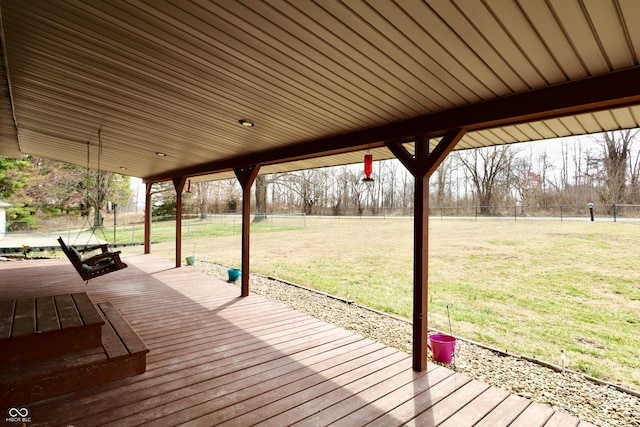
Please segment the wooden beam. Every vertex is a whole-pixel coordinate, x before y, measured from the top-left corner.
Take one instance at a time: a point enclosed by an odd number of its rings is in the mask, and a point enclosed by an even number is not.
[[[422,155],[427,156],[423,158],[418,157],[418,140],[415,141],[416,147],[416,155],[412,156],[410,152],[406,149],[401,141],[389,141],[385,143],[387,147],[396,157],[411,173],[414,177],[421,176],[431,176],[465,134],[467,130],[461,128],[448,130],[431,153],[429,153],[428,147],[422,147]],[[420,138],[420,144],[424,144],[424,134],[415,138]]]
[[[466,130],[459,128],[449,130],[438,143],[432,152],[428,156],[426,160],[426,170],[420,172],[429,177],[430,177],[462,138],[466,134]]]
[[[182,215],[183,211],[182,206],[182,193],[187,179],[186,176],[181,176],[173,179],[173,182],[177,197],[176,202],[176,245],[175,249],[176,265],[175,263],[176,268],[181,266],[182,254],[181,256],[182,240]]]
[[[237,178],[241,185],[243,194],[242,203],[242,251],[241,255],[242,259],[241,264],[241,296],[249,296],[250,253],[250,249],[251,199],[251,188],[258,174],[260,167],[259,165],[252,165],[250,166],[234,169]]]
[[[152,252],[150,250],[151,232],[152,208],[151,199],[151,190],[154,183],[146,183],[145,198],[144,226],[144,254],[148,254]]]
[[[416,173],[415,168],[415,161],[413,157],[410,152],[406,149],[400,141],[389,141],[385,143],[387,147],[415,178]]]
[[[414,255],[413,294],[414,298],[413,305],[413,369],[420,372],[427,369],[428,308],[428,227],[429,205],[429,175],[418,173],[415,177],[414,212]],[[416,136],[416,148],[415,152],[416,170],[425,171],[429,153],[429,139],[427,135]]]
[[[386,144],[389,149],[401,162],[415,178],[414,205],[414,263],[413,286],[413,370],[422,371],[427,368],[428,310],[428,232],[429,210],[429,179],[432,174],[452,150],[465,133],[465,129],[453,129],[446,132],[432,152],[429,152],[429,137],[426,133],[415,137],[415,156],[411,154],[400,141],[391,141]]]
[[[249,164],[267,165],[379,147],[383,146],[386,141],[400,140],[407,141],[415,135],[428,134],[432,137],[442,136],[450,129],[464,128],[468,131],[478,130],[610,109],[631,106],[640,104],[640,65],[629,68],[579,80],[575,80],[472,104],[427,114],[422,116],[345,134],[292,144],[288,146],[215,161],[144,178],[145,182],[156,182],[169,180],[176,176],[194,176],[227,171]]]

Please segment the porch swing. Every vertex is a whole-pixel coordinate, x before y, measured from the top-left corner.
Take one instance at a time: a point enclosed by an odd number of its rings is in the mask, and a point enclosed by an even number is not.
[[[120,251],[110,251],[107,243],[90,246],[88,245],[92,236],[94,236],[98,227],[102,230],[104,237],[104,231],[101,223],[92,225],[92,232],[84,248],[78,250],[74,245],[67,246],[61,236],[57,239],[63,251],[74,267],[82,279],[88,284],[89,280],[106,274],[126,268],[128,265],[120,260]],[[99,129],[98,134],[98,172],[100,173],[100,164],[102,148],[102,144]],[[90,169],[90,145],[87,141],[87,177]],[[96,188],[99,196],[100,188],[100,181],[99,177]],[[90,254],[95,251],[100,251],[96,255]]]

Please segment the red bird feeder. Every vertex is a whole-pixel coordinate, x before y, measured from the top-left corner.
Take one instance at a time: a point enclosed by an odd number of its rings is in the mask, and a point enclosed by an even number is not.
[[[370,154],[366,154],[364,157],[364,171],[365,177],[362,182],[371,182],[374,180],[370,177],[373,169],[372,164],[373,160],[373,156]]]

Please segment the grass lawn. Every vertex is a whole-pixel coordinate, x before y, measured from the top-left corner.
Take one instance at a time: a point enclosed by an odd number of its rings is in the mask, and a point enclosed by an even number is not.
[[[448,331],[447,309],[449,304],[453,334],[560,365],[561,350],[566,349],[567,367],[635,389],[640,389],[640,249],[640,224],[584,221],[526,221],[430,219],[429,296],[430,327]],[[251,271],[276,276],[357,301],[362,304],[407,318],[412,316],[412,219],[361,219],[307,218],[305,228],[267,232],[258,230],[251,235]],[[183,236],[183,256],[191,255],[195,245],[195,257],[239,268],[241,236],[237,232],[211,236]],[[152,245],[152,252],[174,258],[173,241]],[[125,251],[141,251],[134,247]]]

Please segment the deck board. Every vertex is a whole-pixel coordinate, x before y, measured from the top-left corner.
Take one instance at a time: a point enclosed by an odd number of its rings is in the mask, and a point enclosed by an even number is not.
[[[94,304],[86,293],[82,292],[83,293],[75,293],[71,295],[79,314],[82,321],[84,325],[99,324],[104,324],[104,321],[97,310]]]
[[[402,425],[414,426],[439,425],[455,414],[460,408],[465,406],[470,402],[475,399],[489,389],[489,385],[476,381],[471,381],[459,388],[443,399],[438,401],[433,402],[429,408],[419,413],[416,417],[410,420],[401,420]]]
[[[397,419],[411,420],[416,414],[416,405],[426,407],[432,399],[436,399],[444,397],[471,379],[460,374],[456,374],[452,371],[443,368],[434,370],[428,374],[402,386],[343,418],[337,421],[335,425],[340,426],[361,425],[375,421],[382,426],[386,422],[393,422]],[[426,395],[424,391],[430,391]]]
[[[252,425],[268,419],[268,425],[284,425],[280,422],[273,423],[272,418],[280,414],[289,407],[301,405],[308,401],[326,394],[346,383],[352,382],[378,370],[380,360],[390,356],[395,351],[387,348],[381,348],[322,371],[322,375],[313,375],[277,388],[267,393],[263,393],[243,402],[241,406],[243,414],[236,418],[237,408],[233,405],[202,418],[195,425],[210,425],[214,423],[221,426]]]
[[[56,308],[53,296],[49,296],[45,297],[40,297],[36,298],[37,316],[37,331],[42,332],[50,332],[57,331],[61,329],[58,319]]]
[[[429,364],[426,372],[412,372],[410,356],[255,295],[241,299],[238,286],[206,276],[189,267],[174,268],[172,262],[153,255],[126,256],[129,267],[126,272],[95,278],[87,288],[65,259],[0,264],[0,300],[32,299],[45,296],[86,292],[94,303],[112,302],[149,347],[146,373],[74,392],[29,405],[30,425],[80,425],[84,426],[144,424],[150,426],[244,424],[318,426],[330,424],[356,426],[372,422],[377,425],[426,424],[437,421],[446,426],[485,425],[505,425],[533,420],[539,425],[589,425],[569,416],[492,387],[440,366]]]
[[[35,308],[35,298],[21,298],[16,301],[15,309],[15,313],[11,337],[15,338],[33,335],[36,331]]]
[[[238,390],[247,389],[256,391],[255,385],[300,369],[298,365],[287,358],[280,358],[229,373],[220,372],[216,376],[216,371],[212,370],[177,377],[172,381],[166,382],[145,388],[136,393],[137,402],[108,411],[108,415],[103,415],[102,419],[112,422],[128,417],[133,413],[138,421],[152,422],[159,419],[161,424],[168,421],[168,416],[181,410],[202,403],[201,395],[206,395],[208,399],[214,399],[226,396]],[[327,355],[325,348],[318,348],[319,356],[314,349],[299,353],[301,358],[315,357],[319,360]],[[189,389],[184,388],[184,382],[188,378],[193,384]],[[349,344],[352,337],[340,339],[344,344]],[[183,422],[189,420],[190,416],[187,411],[184,415]],[[344,351],[351,351],[350,347],[345,347]],[[174,416],[174,420],[180,417]],[[92,408],[98,410],[102,408]]]
[[[398,363],[403,360],[409,360],[407,356],[394,352],[371,363],[362,366],[352,371],[333,378],[330,382],[322,384],[323,387],[313,391],[311,395],[308,390],[298,393],[297,398],[299,402],[294,408],[289,408],[278,405],[277,414],[266,420],[265,425],[277,427],[299,421],[316,413],[325,407],[329,407],[338,402],[369,387],[372,382],[380,381],[379,376],[387,375],[394,366],[402,366]]]
[[[455,427],[463,425],[467,426],[474,425],[485,417],[490,412],[507,398],[509,394],[507,391],[495,388],[490,388],[484,392],[471,402],[441,424],[440,427]]]
[[[2,300],[0,303],[0,341],[5,340],[9,340],[11,336],[12,329],[14,316],[15,306],[15,301],[11,300]]]
[[[547,406],[541,405],[533,401],[523,412],[519,414],[516,418],[510,425],[510,427],[539,427],[543,426],[547,423],[554,413],[553,409]]]
[[[503,425],[508,425],[523,411],[533,402],[520,398],[514,395],[510,395],[491,411],[477,423],[476,426],[481,427],[491,427]]]
[[[577,427],[579,423],[579,420],[566,414],[558,412],[555,412],[549,420],[545,425],[545,427]]]
[[[308,425],[319,425],[332,423],[370,404],[375,404],[375,400],[380,397],[407,384],[411,383],[420,376],[429,375],[436,369],[446,371],[442,368],[436,365],[428,365],[428,371],[420,373],[414,372],[411,368],[411,361],[407,360],[396,364],[393,369],[400,369],[382,382],[378,382],[357,394],[353,394],[328,408],[323,408],[321,411],[294,424],[299,426]]]
[[[79,313],[78,312],[72,297],[69,293],[62,295],[57,295],[54,297],[58,313],[60,323],[62,328],[67,329],[78,327],[82,327],[83,323]]]

